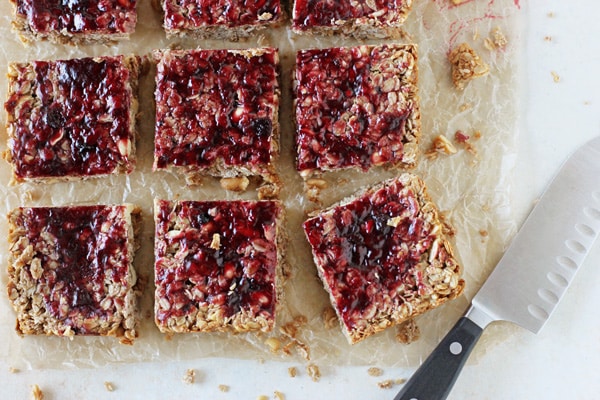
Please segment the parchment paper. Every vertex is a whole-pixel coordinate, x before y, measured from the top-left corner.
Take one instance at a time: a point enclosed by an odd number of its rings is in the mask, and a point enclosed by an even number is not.
[[[293,124],[291,114],[291,73],[297,49],[358,44],[351,39],[294,36],[287,25],[244,42],[167,40],[161,27],[161,16],[153,10],[149,0],[141,0],[138,5],[139,21],[131,40],[108,46],[101,45],[73,47],[40,42],[25,48],[11,29],[11,7],[8,1],[0,1],[0,68],[6,68],[7,62],[132,53],[144,55],[155,49],[176,45],[183,48],[247,48],[261,45],[279,47],[282,64],[282,100],[280,116],[282,127],[282,154],[278,163],[284,186],[280,197],[285,202],[290,239],[287,251],[291,275],[285,287],[285,300],[278,316],[279,327],[300,314],[307,318],[307,324],[299,329],[298,339],[309,346],[311,361],[323,365],[349,365],[412,366],[418,364],[466,309],[471,298],[491,271],[515,230],[516,220],[510,205],[519,113],[518,80],[522,11],[517,0],[471,0],[460,6],[452,6],[450,0],[416,0],[405,26],[407,37],[398,41],[418,43],[422,130],[421,148],[424,153],[437,135],[443,134],[452,140],[457,129],[470,136],[475,152],[468,152],[458,144],[455,155],[441,155],[435,159],[422,158],[415,172],[426,181],[431,196],[457,231],[453,239],[457,254],[462,263],[467,284],[464,296],[416,319],[422,335],[419,341],[408,345],[396,342],[394,328],[351,347],[338,328],[326,329],[321,318],[322,310],[330,303],[317,277],[309,249],[300,227],[307,211],[316,208],[303,194],[302,183],[293,166]],[[54,337],[19,337],[14,330],[15,315],[3,290],[0,299],[0,355],[16,366],[36,368],[91,367],[117,362],[164,361],[215,356],[237,358],[274,359],[301,359],[299,354],[272,353],[264,343],[267,335],[177,334],[169,339],[159,333],[153,322],[153,235],[152,198],[209,199],[255,198],[253,190],[241,196],[223,191],[215,181],[208,181],[201,186],[186,187],[184,179],[165,173],[152,173],[154,76],[152,71],[142,79],[140,91],[141,113],[136,169],[132,174],[79,182],[9,186],[10,168],[6,161],[0,161],[0,237],[7,237],[6,212],[17,206],[55,205],[132,202],[142,207],[144,218],[140,249],[134,264],[146,283],[141,304],[140,336],[133,346],[122,345],[114,338],[78,337],[72,340]],[[447,53],[460,42],[468,42],[490,66],[490,74],[470,82],[464,91],[457,91],[452,85]],[[330,177],[331,187],[324,192],[322,199],[325,206],[350,194],[362,186],[380,181],[399,172],[378,170],[367,173],[345,173]],[[498,27],[508,39],[507,48],[488,50],[483,42]],[[3,239],[0,243],[0,277],[2,287],[6,285],[8,244]],[[6,77],[1,73],[0,98],[6,100]],[[6,132],[3,127],[0,131],[0,151],[6,150]],[[502,338],[502,332],[486,339],[488,347]],[[0,127],[6,124],[6,115],[1,112]]]

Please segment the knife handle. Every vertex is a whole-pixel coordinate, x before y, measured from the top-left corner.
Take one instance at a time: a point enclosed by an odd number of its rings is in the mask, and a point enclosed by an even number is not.
[[[462,317],[448,333],[425,361],[393,400],[441,400],[446,399],[468,357],[482,333],[483,329],[466,317]]]

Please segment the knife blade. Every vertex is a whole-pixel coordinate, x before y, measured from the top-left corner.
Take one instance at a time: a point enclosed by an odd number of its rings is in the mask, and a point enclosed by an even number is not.
[[[569,286],[600,233],[600,137],[596,137],[579,148],[568,158],[541,197],[493,271],[472,300],[470,307],[403,387],[394,400],[443,400],[448,396],[463,366],[485,328],[494,321],[510,321],[536,334],[543,327]]]

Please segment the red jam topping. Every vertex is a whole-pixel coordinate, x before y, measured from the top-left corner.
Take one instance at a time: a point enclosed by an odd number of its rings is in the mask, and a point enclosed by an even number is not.
[[[23,16],[27,21],[31,29],[35,32],[45,34],[64,31],[73,34],[121,34],[134,32],[137,18],[136,9],[137,0],[15,0],[17,15]]]
[[[350,48],[337,48],[304,50],[297,53],[296,86],[296,127],[297,167],[298,171],[329,170],[356,167],[366,170],[375,165],[394,164],[402,160],[407,120],[413,112],[413,104],[404,99],[413,88],[403,87],[402,76],[407,65],[397,65],[388,60],[398,49],[391,46],[362,46]]]
[[[109,319],[113,312],[113,308],[103,309],[100,304],[108,294],[105,289],[106,280],[125,286],[129,285],[128,227],[123,216],[123,206],[75,206],[77,207],[35,208],[24,208],[21,224],[25,229],[27,237],[41,263],[44,272],[38,281],[38,285],[48,287],[49,291],[44,297],[46,310],[67,325],[71,325],[75,334],[92,334],[82,321],[87,318]]]
[[[259,24],[278,20],[281,15],[281,7],[280,0],[260,0],[256,1],[238,0],[220,0],[216,1],[202,0],[165,0],[163,7],[165,11],[164,24],[165,28],[172,30],[185,29],[192,29],[219,25],[223,26],[234,27]]]
[[[261,49],[250,55],[250,51],[204,50],[161,52],[156,81],[156,101],[157,105],[155,151],[155,169],[162,169],[172,166],[187,166],[209,168],[220,160],[227,166],[243,166],[251,168],[269,164],[273,155],[273,120],[278,103],[278,54],[276,49]]]
[[[386,22],[385,18],[389,18],[386,14],[387,10],[394,11],[406,7],[406,0],[373,0],[369,2],[349,0],[295,0],[293,22],[294,29],[305,30],[313,27],[326,26],[334,26],[337,21],[343,21],[355,19],[363,17],[369,17],[382,22]]]
[[[133,169],[133,161],[124,149],[128,148],[133,137],[131,130],[130,111],[133,96],[127,83],[130,78],[130,71],[124,66],[122,57],[108,57],[99,59],[85,58],[50,62],[40,61],[19,65],[19,73],[12,86],[17,87],[4,105],[13,120],[14,136],[9,143],[16,177],[27,178],[103,175],[113,173],[121,164],[128,173]],[[33,79],[29,74],[33,69]]]
[[[276,303],[275,277],[277,264],[276,222],[281,212],[279,203],[272,201],[209,201],[205,202],[187,201],[176,202],[160,201],[156,219],[155,278],[157,297],[166,299],[170,305],[169,309],[162,308],[156,312],[157,321],[166,324],[167,320],[195,313],[202,305],[213,305],[223,310],[226,318],[243,311],[253,316],[260,316],[273,319]]]
[[[402,300],[396,294],[418,293],[420,284],[415,268],[436,237],[430,233],[430,228],[420,216],[420,208],[413,192],[404,188],[400,182],[395,181],[385,187],[355,200],[347,205],[339,206],[306,221],[303,226],[316,260],[323,272],[322,276],[334,299],[335,306],[345,325],[351,329],[360,321],[373,315],[374,307],[383,309],[385,305],[391,301],[402,304]]]

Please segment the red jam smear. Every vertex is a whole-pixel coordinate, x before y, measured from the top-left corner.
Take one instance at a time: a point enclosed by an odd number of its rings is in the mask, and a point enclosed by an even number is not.
[[[65,31],[72,34],[125,34],[134,32],[137,19],[136,8],[137,0],[16,0],[16,14],[24,17],[33,31],[44,34]]]
[[[369,307],[378,307],[395,298],[397,302],[402,303],[394,294],[401,285],[405,285],[405,292],[418,292],[421,282],[415,279],[415,267],[434,240],[420,215],[420,208],[412,190],[404,190],[400,182],[396,181],[385,187],[345,205],[334,208],[332,212],[319,215],[306,221],[303,226],[314,255],[323,270],[323,278],[335,301],[335,306],[345,325],[351,330],[361,320]],[[395,227],[387,222],[398,216],[402,216]],[[408,246],[408,251],[401,250],[403,245]]]
[[[377,10],[389,11],[401,10],[405,5],[405,0],[373,0],[376,10],[371,9],[364,1],[342,0],[295,0],[293,22],[293,28],[301,30],[306,30],[314,27],[327,26],[335,26],[335,21],[351,20],[363,17],[368,17]],[[384,13],[383,15],[369,17],[381,22],[385,22],[385,18],[389,18]]]
[[[375,112],[383,102],[387,102],[387,95],[371,81],[371,69],[372,65],[388,57],[393,48],[384,45],[379,47],[365,47],[314,49],[297,52],[296,87],[296,137],[297,167],[298,171],[339,169],[351,167],[358,167],[367,171],[371,166],[397,162],[402,159],[405,124],[413,110],[399,103],[390,111]],[[343,117],[349,111],[354,117],[347,121]],[[365,100],[364,104],[356,104],[359,97]],[[344,132],[340,135],[338,128],[341,122]]]
[[[276,223],[281,211],[279,203],[272,201],[209,201],[205,202],[187,201],[178,202],[160,201],[157,218],[155,255],[156,259],[155,276],[158,297],[167,299],[170,305],[185,304],[180,308],[160,309],[156,314],[157,320],[166,324],[167,320],[193,313],[201,305],[213,304],[224,310],[224,316],[229,317],[243,310],[255,316],[263,316],[273,320],[277,298],[275,282],[277,262]],[[174,219],[183,220],[188,226],[173,234],[172,225]],[[220,246],[211,246],[214,234],[219,234]],[[178,245],[178,250],[175,255],[169,253],[168,249]],[[183,258],[179,259],[179,254],[186,254]]]
[[[273,127],[274,109],[279,106],[276,97],[278,70],[278,53],[276,49],[267,49],[263,54],[251,56],[225,50],[197,50],[165,53],[170,57],[159,62],[156,86],[156,100],[157,104],[155,150],[155,168],[163,169],[169,166],[190,166],[208,169],[221,159],[226,166],[239,166],[254,167],[269,164],[273,155]]]
[[[38,281],[38,285],[50,288],[49,295],[44,296],[44,306],[48,312],[71,327],[75,334],[95,334],[80,322],[88,318],[110,319],[113,309],[103,310],[100,304],[107,294],[104,286],[105,279],[126,286],[129,278],[128,227],[123,216],[123,206],[74,206],[72,207],[56,207],[24,208],[21,223],[31,244],[36,251],[36,257],[40,258],[44,272]],[[44,248],[48,244],[40,237],[47,234],[54,238],[50,248]],[[103,232],[102,224],[108,224],[109,229]],[[62,301],[66,301],[67,308],[60,307]]]
[[[256,25],[278,20],[282,12],[280,0],[260,0],[256,1],[240,0],[220,0],[216,1],[202,0],[166,0],[163,7],[165,11],[164,22],[165,28],[173,30],[182,29],[192,29],[210,26],[219,26],[236,27],[246,25]]]
[[[24,73],[18,76],[17,87],[33,86],[33,99],[22,105],[23,94],[16,90],[5,103],[5,108],[13,117],[15,130],[12,142],[12,159],[17,177],[26,178],[103,175],[113,173],[119,164],[124,164],[128,173],[133,169],[133,160],[121,154],[118,144],[134,139],[131,131],[130,111],[133,95],[127,85],[131,73],[123,64],[123,58],[119,56],[99,59],[85,58],[50,62],[42,61],[32,61],[35,76],[32,82]]]

